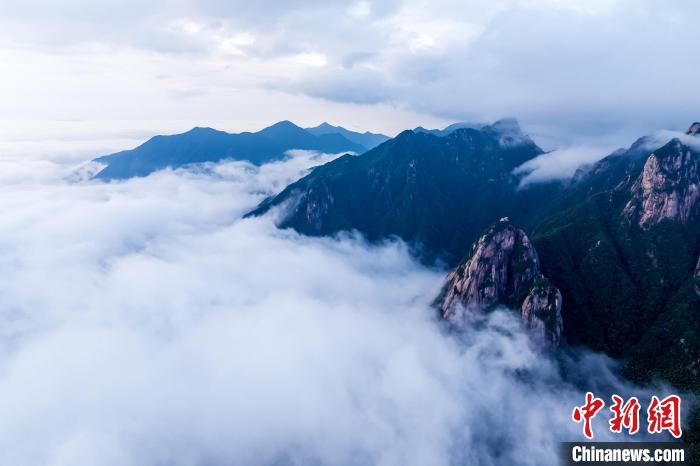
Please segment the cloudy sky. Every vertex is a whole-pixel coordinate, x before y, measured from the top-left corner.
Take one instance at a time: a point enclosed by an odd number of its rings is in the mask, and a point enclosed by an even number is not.
[[[391,134],[415,125],[438,126],[457,120],[490,121],[503,116],[513,116],[548,149],[572,144],[623,145],[641,134],[663,128],[677,131],[699,118],[700,95],[695,91],[700,74],[694,48],[700,39],[698,9],[692,0],[432,0],[338,1],[328,0],[258,1],[192,0],[2,1],[0,20],[0,102],[0,143],[58,147],[68,139],[74,148],[111,150],[154,133],[180,131],[195,125],[210,125],[229,130],[256,129],[283,118],[308,126],[326,120],[354,129],[371,129]]]

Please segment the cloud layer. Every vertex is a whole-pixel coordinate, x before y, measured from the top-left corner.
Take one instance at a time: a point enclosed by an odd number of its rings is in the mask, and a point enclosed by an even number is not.
[[[87,7],[81,2],[34,0],[6,6],[0,24],[0,56],[6,68],[0,79],[1,119],[144,119],[168,121],[181,119],[191,126],[211,120],[230,120],[234,130],[252,129],[287,117],[309,125],[328,119],[353,127],[394,133],[419,124],[430,128],[454,120],[491,121],[504,116],[516,116],[548,149],[575,144],[618,146],[660,128],[681,129],[698,118],[699,96],[693,91],[700,76],[700,67],[692,57],[692,47],[699,41],[698,10],[692,0],[506,0],[491,2],[473,0],[320,2],[315,0],[249,2],[209,0],[179,0],[172,2],[96,2]]]
[[[308,238],[275,228],[271,218],[239,220],[241,214],[313,165],[333,157],[298,152],[286,161],[256,168],[244,163],[209,164],[190,171],[167,171],[122,183],[65,183],[68,166],[50,161],[36,167],[33,177],[18,169],[0,185],[0,366],[0,463],[29,466],[138,465],[336,464],[341,465],[470,464],[537,465],[554,463],[560,440],[580,438],[580,427],[568,419],[573,406],[582,402],[584,389],[594,389],[600,395],[616,390],[628,395],[637,391],[614,375],[613,365],[600,355],[565,355],[559,364],[533,350],[517,319],[505,309],[466,325],[465,334],[452,334],[440,326],[429,304],[440,286],[444,273],[419,266],[400,241],[372,247],[353,235],[329,239]],[[610,438],[602,418],[596,429],[600,439]],[[4,174],[17,165],[0,162]]]

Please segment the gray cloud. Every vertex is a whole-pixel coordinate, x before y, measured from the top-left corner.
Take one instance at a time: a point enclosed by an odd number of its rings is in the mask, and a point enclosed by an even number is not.
[[[276,229],[270,217],[240,221],[241,214],[312,166],[333,157],[300,152],[286,161],[257,168],[240,162],[163,172],[122,183],[67,183],[62,180],[73,167],[52,161],[33,167],[36,177],[0,160],[1,173],[14,172],[11,182],[0,183],[0,296],[0,464],[38,465],[93,465],[366,464],[389,465],[420,464],[553,464],[558,453],[558,440],[580,438],[580,427],[569,421],[571,407],[583,401],[582,390],[593,389],[600,395],[613,390],[646,396],[614,375],[614,364],[599,355],[573,355],[565,374],[585,373],[586,387],[563,380],[554,361],[532,349],[517,319],[507,309],[492,313],[458,336],[442,330],[429,304],[441,284],[443,272],[424,268],[410,258],[405,245],[395,240],[375,247],[352,235],[324,239],[308,238]],[[600,439],[611,439],[601,416],[596,431]]]
[[[601,1],[507,0],[503,2],[460,1],[322,2],[312,0],[249,2],[179,0],[175,2],[99,2],[86,6],[79,2],[32,1],[8,5],[1,20],[0,47],[23,57],[11,56],[6,99],[13,118],[39,115],[42,110],[20,97],[37,88],[53,115],[93,113],[76,94],[87,93],[86,100],[103,99],[108,118],[126,118],[133,110],[123,102],[138,101],[151,119],[161,114],[184,119],[216,111],[219,119],[224,113],[215,103],[228,101],[228,109],[252,105],[244,98],[256,92],[270,115],[283,109],[287,119],[312,104],[339,115],[371,120],[380,104],[398,109],[388,117],[398,120],[398,113],[414,112],[412,119],[491,121],[506,116],[517,116],[529,132],[549,149],[576,145],[597,146],[621,145],[660,128],[680,129],[695,119],[700,97],[693,90],[699,77],[700,67],[690,58],[692,45],[698,42],[697,9],[691,0],[651,1],[621,0]],[[174,104],[162,102],[171,92],[206,88],[210,94]],[[31,81],[42,72],[75,77],[49,83]],[[291,94],[283,107],[279,98],[263,98],[266,88]],[[167,74],[169,88],[162,91],[149,77]],[[397,132],[399,124],[395,121],[384,124]],[[22,72],[25,60],[35,65]],[[105,72],[116,79],[106,84]],[[29,60],[28,49],[39,54]],[[138,77],[128,71],[143,70]],[[60,51],[63,60],[54,61]]]
[[[402,103],[421,112],[435,114],[450,120],[476,120],[489,121],[502,116],[517,116],[537,136],[554,138],[556,144],[584,143],[590,145],[624,144],[638,136],[662,127],[682,127],[695,120],[700,97],[689,91],[700,76],[700,67],[688,57],[689,46],[700,39],[694,26],[698,13],[692,2],[682,0],[662,3],[619,0],[592,12],[572,9],[564,3],[531,2],[497,12],[473,40],[463,40],[458,36],[425,33],[436,44],[419,50],[386,47],[372,64],[386,77],[387,101]],[[451,18],[466,30],[471,25],[465,11],[456,6]],[[346,82],[330,75],[328,85],[340,80],[337,94],[342,96]],[[426,24],[445,19],[427,14]],[[310,88],[317,88],[317,75],[309,78]],[[352,78],[352,73],[337,69],[337,74]]]
[[[379,73],[364,69],[359,69],[338,74],[321,71],[299,83],[285,83],[280,86],[272,83],[270,87],[291,91],[295,90],[311,96],[342,102],[347,102],[363,104],[374,104],[390,100],[391,92],[387,85],[383,76]]]

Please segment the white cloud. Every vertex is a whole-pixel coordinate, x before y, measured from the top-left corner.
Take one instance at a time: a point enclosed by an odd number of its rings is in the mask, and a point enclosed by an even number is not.
[[[570,147],[552,151],[541,155],[522,164],[514,170],[514,174],[522,174],[526,175],[521,179],[520,185],[523,186],[533,183],[554,180],[571,178],[575,174],[576,170],[584,165],[589,164],[601,159],[612,152],[610,147]]]
[[[257,168],[241,162],[208,165],[192,171],[166,171],[121,183],[68,183],[61,181],[70,167],[53,161],[40,178],[16,171],[14,183],[0,183],[0,451],[0,463],[28,466],[250,464],[551,464],[558,455],[558,440],[580,438],[580,427],[569,420],[571,407],[583,401],[581,389],[590,388],[600,395],[614,388],[628,394],[634,390],[612,375],[606,359],[592,354],[578,357],[564,372],[587,371],[591,386],[577,388],[562,380],[553,361],[532,349],[516,318],[506,310],[494,313],[461,336],[442,331],[429,304],[441,284],[443,273],[419,266],[399,241],[373,247],[358,237],[308,238],[276,229],[269,218],[240,220],[240,215],[315,164],[331,158],[302,152],[286,161]],[[601,439],[611,438],[601,417],[598,431]],[[0,158],[0,173],[13,169]]]
[[[301,53],[290,58],[295,62],[312,67],[324,67],[327,63],[327,59],[325,55],[320,53],[311,52]]]
[[[372,6],[371,2],[365,0],[361,0],[356,2],[347,10],[349,15],[362,18],[365,18],[369,16],[372,10]]]

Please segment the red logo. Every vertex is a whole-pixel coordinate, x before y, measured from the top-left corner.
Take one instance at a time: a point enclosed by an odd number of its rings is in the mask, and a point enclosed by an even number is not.
[[[637,398],[632,396],[623,406],[623,399],[617,395],[612,395],[613,404],[610,408],[614,415],[612,419],[609,422],[611,432],[620,433],[623,427],[627,429],[630,434],[635,434],[639,429],[639,413],[641,406]]]
[[[681,401],[679,396],[671,395],[661,400],[656,396],[652,396],[650,404],[647,411],[648,423],[648,431],[651,433],[660,433],[666,430],[676,438],[680,438],[682,434],[680,423],[680,405]]]
[[[584,435],[591,440],[593,437],[591,421],[602,407],[603,408],[605,404],[603,400],[595,397],[591,392],[586,392],[586,403],[582,406],[574,408],[572,415],[573,420],[579,424],[582,420],[584,423],[583,429]]]
[[[681,398],[676,395],[671,395],[661,400],[656,396],[652,396],[647,411],[647,431],[651,434],[661,433],[667,431],[676,438],[680,438],[682,434],[680,419],[680,410]],[[631,397],[626,401],[618,395],[612,395],[612,404],[609,408],[613,415],[609,421],[610,431],[614,433],[622,433],[625,428],[630,435],[636,434],[640,428],[640,422],[639,418],[641,406],[637,397]],[[572,413],[572,419],[578,423],[583,422],[583,434],[589,439],[593,439],[592,420],[605,405],[603,400],[594,396],[592,392],[586,392],[585,403],[581,406],[576,406]]]

